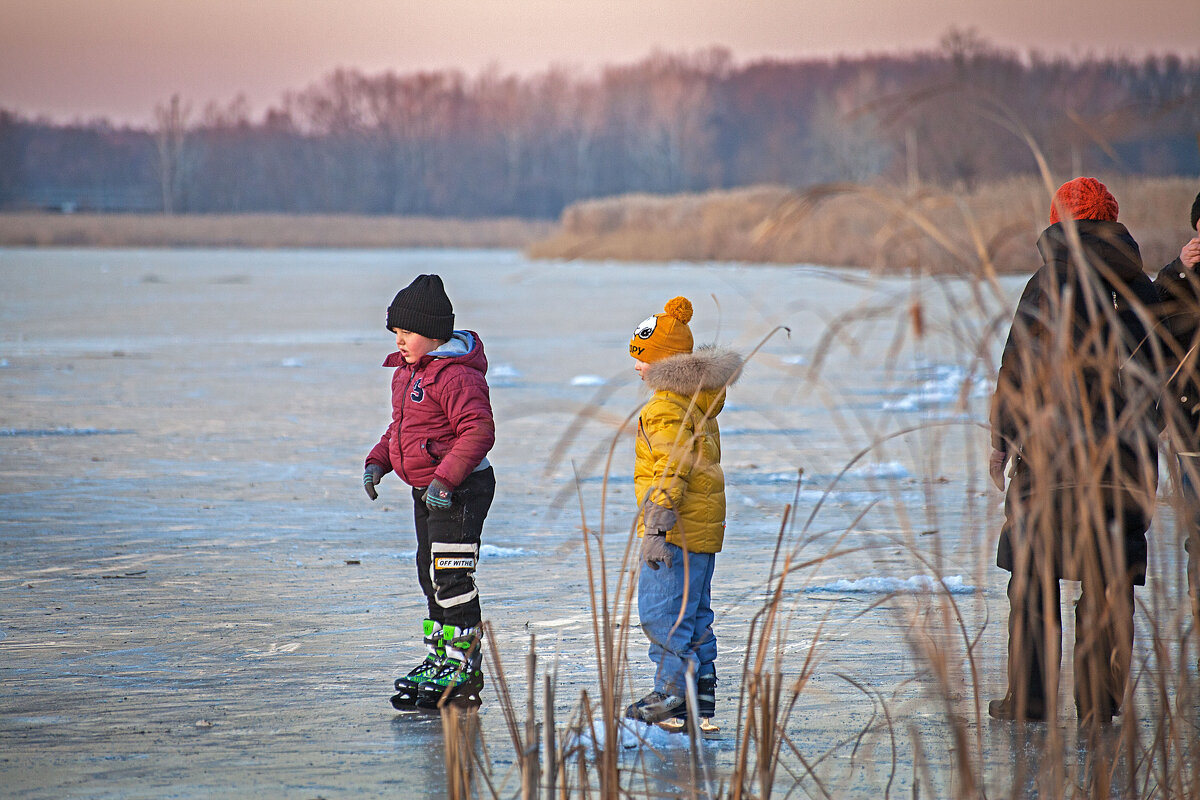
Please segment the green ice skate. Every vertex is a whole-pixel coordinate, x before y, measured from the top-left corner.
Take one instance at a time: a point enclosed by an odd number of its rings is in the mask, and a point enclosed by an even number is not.
[[[398,710],[407,710],[417,705],[419,687],[421,683],[437,675],[445,663],[445,650],[443,642],[443,628],[441,624],[427,618],[423,623],[424,639],[428,652],[424,660],[415,667],[406,675],[395,680],[394,687],[397,693],[391,699],[391,704]]]
[[[468,628],[458,628],[448,625],[443,627],[443,645],[445,649],[445,660],[436,674],[425,680],[419,685],[416,703],[419,707],[430,709],[439,707],[442,701],[467,706],[478,706],[481,701],[480,696],[484,683],[481,669],[482,655],[480,647],[481,631],[478,627]]]

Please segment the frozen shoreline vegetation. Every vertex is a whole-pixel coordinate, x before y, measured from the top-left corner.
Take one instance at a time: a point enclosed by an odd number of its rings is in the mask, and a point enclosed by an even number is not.
[[[769,185],[671,196],[637,194],[577,202],[564,210],[557,233],[528,247],[534,258],[636,261],[737,261],[751,263],[842,265],[868,268],[891,274],[919,271],[984,276],[979,254],[982,247],[996,273],[1032,272],[1038,263],[1033,245],[1044,224],[1050,191],[1032,176],[982,184],[972,189],[922,187],[914,192],[883,186],[836,184],[800,190]],[[1115,178],[1109,181],[1121,202],[1122,218],[1138,241],[1147,264],[1162,266],[1178,254],[1180,236],[1179,209],[1188,207],[1196,191],[1193,178]]]
[[[1131,711],[1097,743],[1076,732],[1067,651],[1055,722],[1018,727],[989,720],[985,706],[1004,689],[1006,574],[993,566],[1002,500],[986,481],[986,385],[1023,275],[982,282],[800,266],[756,270],[733,264],[556,263],[530,260],[516,251],[0,249],[0,564],[0,773],[6,797],[442,797],[519,798],[535,783],[540,797],[998,798],[1028,795],[1197,797],[1197,657],[1184,603],[1183,554],[1167,466],[1151,540],[1151,581],[1139,597]],[[437,271],[454,291],[458,320],[486,337],[499,439],[491,456],[499,480],[478,569],[488,640],[483,707],[462,719],[396,714],[387,702],[397,670],[419,656],[424,601],[411,580],[412,504],[405,486],[386,478],[373,505],[361,492],[362,459],[386,414],[390,371],[379,366],[395,342],[382,328],[386,301],[416,273]],[[729,505],[726,547],[716,562],[719,739],[703,740],[619,723],[625,702],[645,692],[650,677],[625,561],[632,510],[630,417],[644,397],[627,360],[627,320],[684,287],[696,298],[695,337],[756,352],[721,417]],[[1064,624],[1071,628],[1071,590],[1064,591]]]
[[[695,194],[615,196],[577,202],[566,208],[558,221],[505,218],[463,219],[377,215],[0,213],[0,247],[359,248],[518,248],[537,259],[645,262],[738,262],[748,264],[816,264],[867,268],[889,274],[908,273],[916,263],[925,272],[981,275],[977,244],[981,241],[995,273],[1024,273],[1036,266],[1031,247],[1042,226],[1048,194],[1036,179],[1029,177],[981,184],[970,190],[924,186],[911,195],[893,187],[835,184],[803,190],[764,185]],[[1187,206],[1196,191],[1193,179],[1126,177],[1108,181],[1121,199],[1122,217],[1139,243],[1146,264],[1165,264],[1179,253],[1178,209]]]
[[[514,218],[463,219],[383,215],[248,213],[243,214],[57,213],[16,213],[0,213],[0,247],[132,247],[275,248],[390,248],[413,247],[450,248],[520,248],[549,235],[554,227],[552,222]]]

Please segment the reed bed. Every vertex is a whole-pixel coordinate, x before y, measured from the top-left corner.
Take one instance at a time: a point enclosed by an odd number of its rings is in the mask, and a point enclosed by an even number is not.
[[[577,510],[589,581],[595,682],[577,698],[558,698],[552,672],[539,672],[532,638],[522,681],[491,646],[491,668],[514,754],[510,775],[496,770],[485,743],[477,742],[468,765],[459,748],[446,762],[482,797],[610,798],[931,797],[1189,798],[1200,796],[1200,735],[1195,638],[1183,574],[1163,567],[1178,561],[1188,530],[1186,510],[1179,506],[1180,469],[1173,457],[1191,424],[1162,386],[1172,354],[1168,345],[1154,344],[1150,369],[1125,368],[1122,378],[1150,387],[1163,415],[1163,474],[1155,504],[1151,580],[1136,592],[1136,637],[1122,714],[1112,727],[1077,726],[1070,700],[1074,688],[1069,654],[1053,690],[1059,699],[1045,724],[990,721],[987,703],[1005,683],[984,635],[1006,621],[989,617],[983,599],[951,591],[952,565],[962,560],[953,550],[967,543],[981,583],[992,566],[1000,514],[973,480],[957,502],[965,529],[952,536],[939,532],[939,470],[952,463],[986,474],[986,426],[971,416],[971,387],[979,376],[991,377],[1011,318],[1011,303],[992,278],[991,249],[962,245],[958,258],[977,261],[952,279],[959,292],[946,287],[947,313],[935,316],[917,294],[910,305],[859,308],[829,321],[809,363],[789,371],[791,382],[780,394],[823,393],[831,359],[888,330],[895,348],[925,349],[937,335],[955,340],[966,370],[954,411],[896,428],[864,421],[870,444],[851,452],[804,517],[797,513],[804,472],[798,469],[794,501],[777,510],[780,522],[761,592],[741,600],[754,607],[744,628],[735,717],[726,723],[726,757],[719,769],[694,737],[680,757],[661,751],[622,719],[624,706],[637,696],[630,661],[635,614],[632,578],[639,545],[632,528],[606,530],[605,511],[616,443],[630,434],[631,412],[592,465],[605,476],[597,511],[579,495]],[[893,491],[895,527],[882,536],[888,550],[902,553],[934,580],[932,592],[882,596],[849,622],[865,626],[871,611],[886,610],[910,668],[902,691],[882,692],[869,671],[844,672],[829,659],[848,629],[831,616],[815,621],[802,590],[837,567],[879,557],[879,539],[862,535],[870,503],[845,524],[829,530],[823,514],[845,476],[863,461],[899,445],[919,453],[921,502]],[[1098,434],[1070,415],[1047,419],[1045,397],[1089,381],[1099,359],[1120,357],[1110,348],[1053,360],[1035,392],[1014,398],[1045,442],[1044,456],[1070,459],[1082,508],[1096,509],[1108,478],[1105,467],[1119,419],[1108,419],[1110,434]],[[854,703],[870,712],[837,731],[806,732],[805,713],[832,703],[817,680],[834,670]],[[930,223],[925,205],[895,209],[895,219],[919,227]],[[468,717],[447,716],[446,741],[469,740]],[[1105,519],[1081,519],[1107,560]],[[1049,195],[1049,179],[1041,188],[1018,187],[1032,207]],[[830,416],[849,427],[852,416],[830,401]],[[934,273],[918,247],[911,255],[919,272]],[[929,228],[943,252],[952,249],[949,234]],[[1074,631],[1067,616],[1061,636],[1068,655]],[[1066,605],[1077,596],[1072,582],[1063,581]],[[594,409],[580,412],[579,425],[599,415]],[[1031,503],[1053,503],[1052,497],[1034,492]],[[1081,556],[1084,571],[1101,567]],[[1047,645],[1061,635],[1046,629]],[[1138,310],[1151,322],[1153,309]],[[1064,340],[1052,346],[1072,352]],[[573,711],[562,717],[564,699]]]
[[[831,184],[800,191],[774,185],[670,197],[631,195],[575,203],[563,212],[559,232],[528,247],[531,256],[541,258],[646,261],[731,261],[786,264],[803,263],[871,268],[890,273],[915,269],[945,274],[1032,272],[1038,264],[1033,244],[1045,224],[1052,189],[1032,175],[965,189],[922,186],[909,190],[886,186]],[[1120,201],[1122,219],[1139,243],[1146,263],[1156,268],[1176,257],[1187,232],[1187,211],[1200,183],[1188,178],[1102,178]]]
[[[553,231],[553,223],[513,218],[468,220],[439,218],[332,215],[244,214],[96,214],[0,213],[0,246],[51,247],[159,248],[164,247],[295,248],[389,248],[428,247],[451,248],[521,248]]]

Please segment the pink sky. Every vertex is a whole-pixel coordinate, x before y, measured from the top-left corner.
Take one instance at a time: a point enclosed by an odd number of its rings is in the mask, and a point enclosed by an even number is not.
[[[340,66],[375,72],[456,67],[472,75],[491,65],[528,75],[556,64],[584,69],[636,60],[656,49],[683,53],[716,45],[729,48],[738,64],[766,56],[789,58],[933,49],[949,27],[972,28],[992,43],[1024,52],[1033,49],[1063,55],[1175,53],[1200,58],[1200,10],[1192,0],[747,0],[0,0],[0,108],[65,120],[106,116],[119,122],[147,123],[155,105],[176,92],[198,109],[211,100],[224,104],[243,93],[256,113]]]

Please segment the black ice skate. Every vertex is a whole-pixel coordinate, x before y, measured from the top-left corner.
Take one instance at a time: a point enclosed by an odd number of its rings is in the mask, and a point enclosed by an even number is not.
[[[394,687],[397,693],[391,698],[391,704],[398,710],[406,710],[415,707],[417,702],[419,686],[422,682],[431,678],[439,672],[445,661],[445,651],[443,641],[443,629],[440,623],[427,619],[423,623],[424,639],[428,652],[424,660],[406,675],[395,680]]]
[[[686,719],[686,699],[681,696],[654,691],[627,707],[625,717],[650,724],[656,724],[668,721],[682,716]]]
[[[480,695],[484,685],[483,675],[481,670],[482,654],[480,647],[481,633],[479,628],[457,628],[453,626],[443,626],[443,641],[445,649],[445,661],[436,673],[422,682],[418,688],[417,706],[428,709],[438,708],[442,703],[451,703],[464,706],[478,706],[481,702]]]

